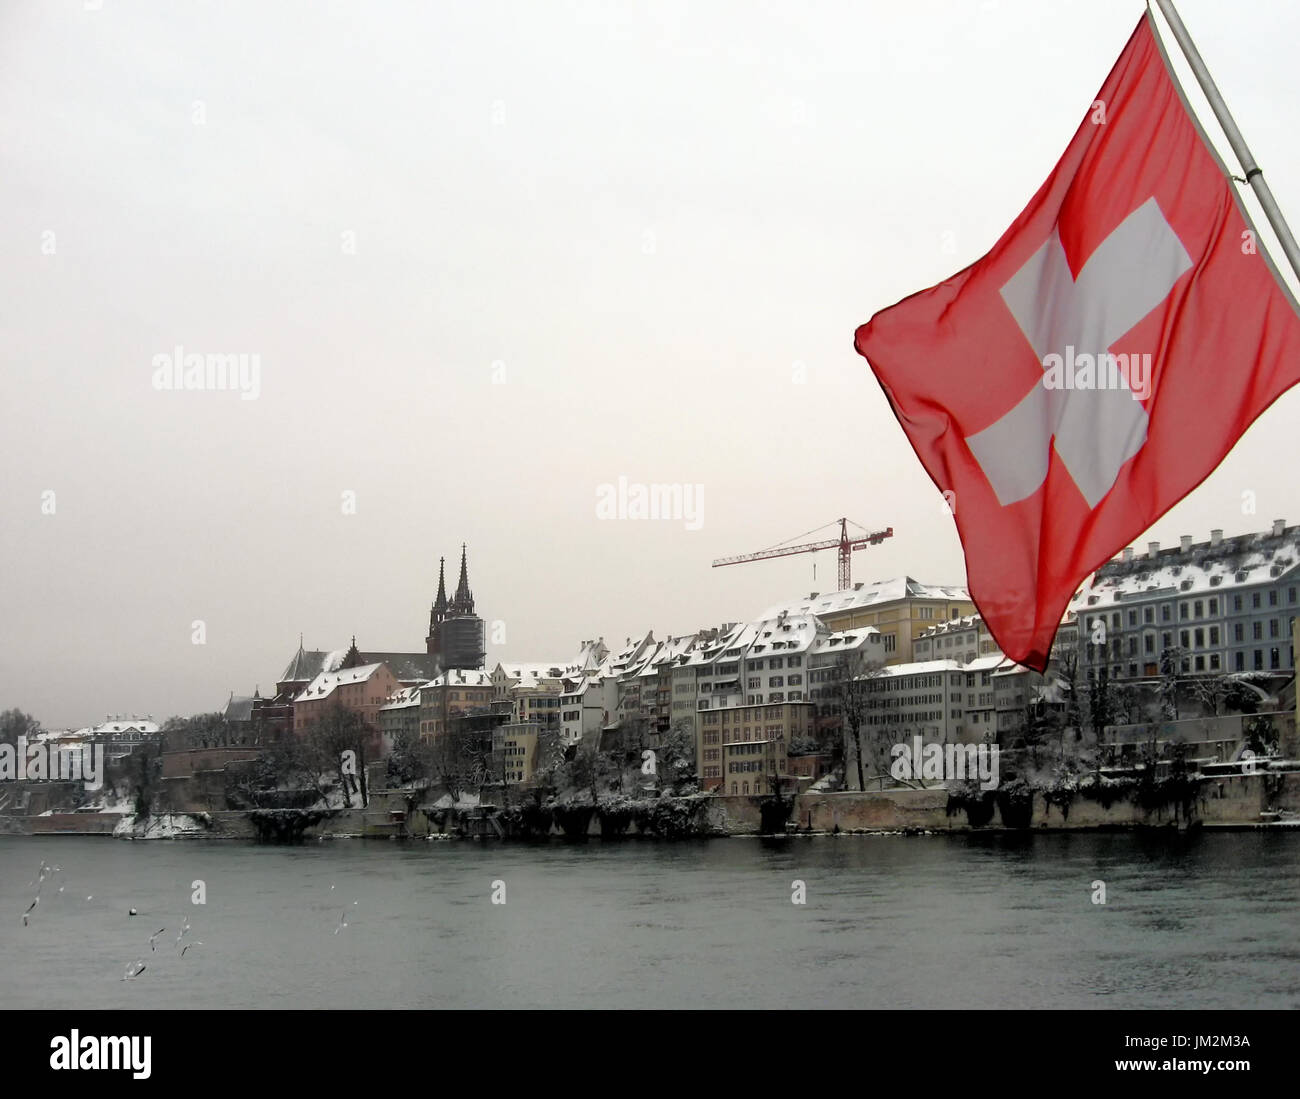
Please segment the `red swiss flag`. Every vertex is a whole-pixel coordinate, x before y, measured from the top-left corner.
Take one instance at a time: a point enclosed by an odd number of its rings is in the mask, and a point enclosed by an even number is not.
[[[1169,70],[1148,14],[1143,17],[1053,173],[990,253],[954,276],[879,313],[856,332],[856,348],[867,359],[924,467],[950,501],[963,545],[971,594],[1001,649],[1012,659],[1042,671],[1066,604],[1083,580],[1206,478],[1264,409],[1300,378],[1300,312],[1260,247],[1224,166],[1204,138]]]

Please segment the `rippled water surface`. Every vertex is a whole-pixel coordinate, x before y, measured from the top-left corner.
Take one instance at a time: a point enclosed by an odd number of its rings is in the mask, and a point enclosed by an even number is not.
[[[1300,834],[1248,832],[1191,836],[1113,835],[821,837],[784,840],[726,839],[677,844],[636,841],[575,846],[341,841],[297,848],[194,842],[138,842],[68,837],[0,837],[0,992],[5,1007],[774,1007],[1300,1007]],[[27,927],[22,922],[42,860],[63,869],[46,880]],[[193,927],[182,942],[202,941],[181,957],[174,941],[185,917]],[[1105,881],[1107,904],[1092,904],[1093,881]],[[807,904],[790,903],[795,881],[805,882]],[[147,969],[134,981],[120,979],[137,958]],[[190,903],[196,880],[206,887],[206,905]],[[495,882],[504,883],[505,904],[491,903]]]

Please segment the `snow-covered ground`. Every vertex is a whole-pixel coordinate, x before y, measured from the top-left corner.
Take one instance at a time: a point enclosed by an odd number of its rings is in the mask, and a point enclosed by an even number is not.
[[[118,838],[149,839],[169,839],[206,834],[208,830],[205,814],[192,815],[184,814],[155,814],[139,819],[133,814],[127,814],[115,827],[113,835]]]
[[[477,808],[481,802],[478,794],[462,793],[457,800],[453,800],[449,792],[430,804],[433,809],[447,809],[454,808],[458,810]]]

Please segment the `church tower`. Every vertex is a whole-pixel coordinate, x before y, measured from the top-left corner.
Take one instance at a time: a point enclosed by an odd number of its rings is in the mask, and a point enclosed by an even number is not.
[[[483,620],[476,615],[473,595],[469,587],[467,569],[467,547],[463,543],[459,582],[455,593],[449,603],[446,596],[444,575],[445,559],[441,557],[438,593],[431,610],[429,634],[426,641],[428,654],[437,656],[441,670],[460,669],[482,669],[485,656],[485,632]]]
[[[448,605],[445,589],[444,571],[445,567],[445,558],[440,557],[438,591],[430,612],[429,632],[426,639],[426,652],[430,655],[436,655],[439,642],[439,628],[446,616]]]

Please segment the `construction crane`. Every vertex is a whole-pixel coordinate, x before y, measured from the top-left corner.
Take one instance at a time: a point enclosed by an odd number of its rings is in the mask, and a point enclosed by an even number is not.
[[[807,553],[838,547],[838,579],[839,591],[851,588],[851,553],[855,550],[880,544],[883,540],[894,536],[892,527],[874,531],[855,523],[864,533],[852,536],[848,532],[849,519],[842,518],[838,521],[840,529],[840,538],[792,545],[793,539],[762,551],[720,558],[712,561],[712,568],[796,554]],[[795,537],[803,538],[825,528],[821,527]]]

